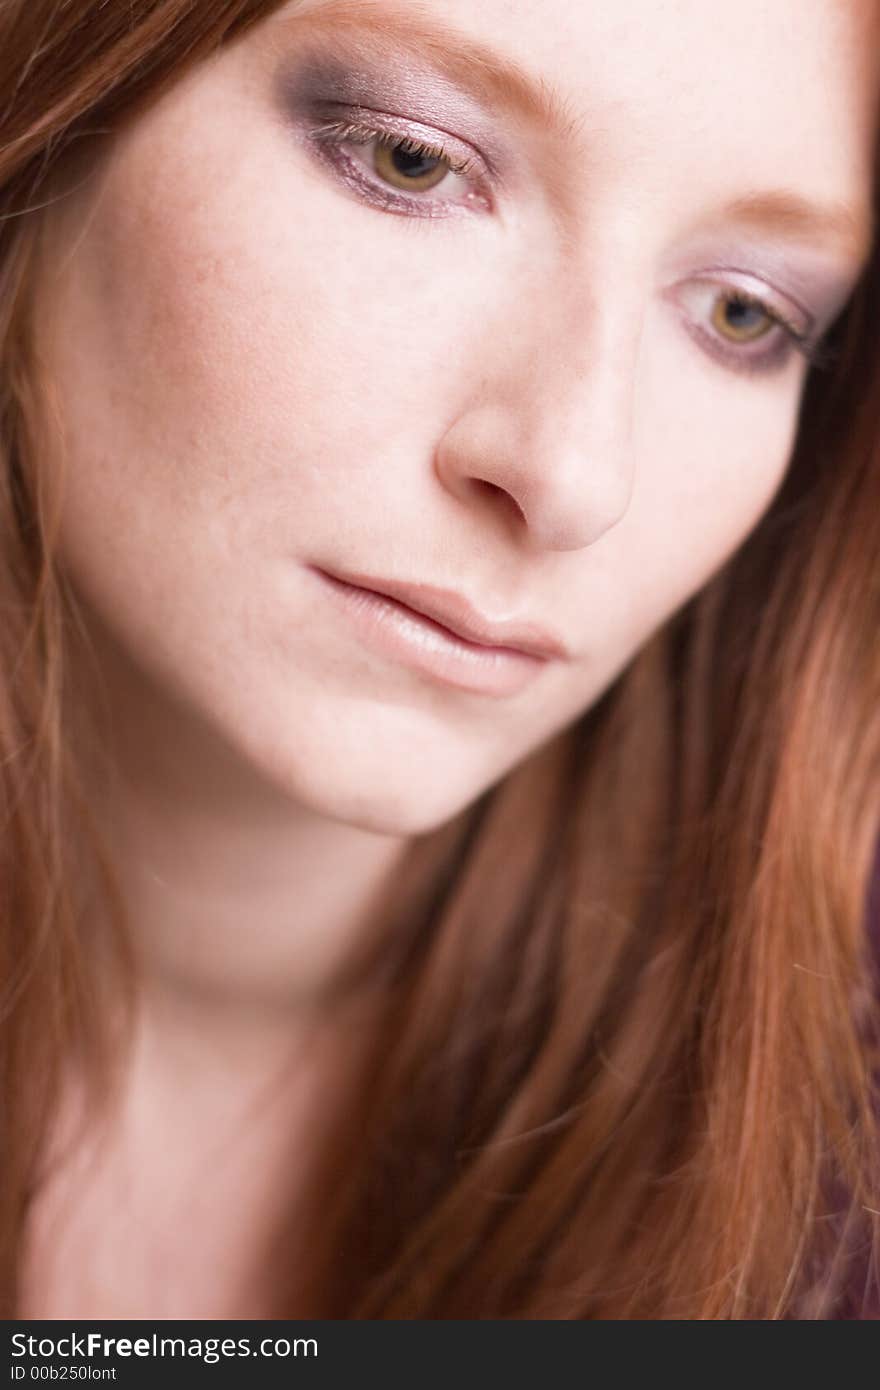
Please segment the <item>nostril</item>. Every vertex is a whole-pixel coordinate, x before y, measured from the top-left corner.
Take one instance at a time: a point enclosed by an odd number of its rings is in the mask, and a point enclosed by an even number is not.
[[[512,508],[516,515],[517,519],[522,522],[526,521],[525,513],[513,495],[507,490],[487,480],[481,479],[474,480],[491,494],[500,494],[509,508]]]

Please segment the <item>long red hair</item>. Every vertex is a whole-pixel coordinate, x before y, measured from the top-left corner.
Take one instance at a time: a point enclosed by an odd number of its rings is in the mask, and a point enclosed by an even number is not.
[[[722,570],[646,643],[600,700],[449,824],[413,841],[393,893],[378,911],[357,969],[368,972],[375,1006],[363,1052],[316,1145],[295,1269],[285,1268],[286,1231],[269,1252],[278,1296],[266,1316],[354,1318],[821,1318],[841,1312],[846,1290],[874,1285],[880,1178],[877,1111],[877,983],[865,936],[866,899],[880,821],[880,270],[876,256],[835,328],[836,367],[808,376],[790,469],[768,512]],[[107,1080],[106,997],[87,968],[81,909],[72,886],[88,861],[111,901],[114,879],[79,789],[65,645],[76,610],[54,557],[55,497],[41,460],[57,415],[32,334],[41,205],[96,144],[186,69],[276,9],[280,0],[142,0],[4,0],[0,19],[0,971],[0,1313],[15,1317],[24,1225],[63,1057],[75,1049]],[[130,976],[122,902],[116,902],[119,984]]]

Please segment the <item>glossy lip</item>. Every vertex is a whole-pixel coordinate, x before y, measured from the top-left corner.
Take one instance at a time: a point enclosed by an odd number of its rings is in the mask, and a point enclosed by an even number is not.
[[[426,584],[388,580],[366,574],[332,571],[324,567],[311,566],[330,579],[392,599],[444,628],[455,637],[478,646],[525,655],[542,660],[567,659],[570,654],[562,641],[554,634],[534,623],[510,619],[491,621],[483,616],[465,597],[455,591]]]

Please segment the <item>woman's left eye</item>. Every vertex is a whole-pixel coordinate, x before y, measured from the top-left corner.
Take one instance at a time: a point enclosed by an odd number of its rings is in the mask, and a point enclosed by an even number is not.
[[[745,372],[768,371],[785,366],[795,351],[815,365],[825,365],[825,356],[819,343],[815,341],[811,322],[801,310],[773,302],[773,291],[760,292],[735,283],[725,285],[715,278],[699,277],[679,296],[688,301],[687,325],[697,341],[724,364]]]
[[[487,172],[477,155],[461,142],[410,122],[405,131],[384,122],[377,112],[368,124],[361,114],[329,119],[310,129],[310,139],[357,195],[387,211],[398,211],[410,215],[436,217],[467,210],[469,205],[484,209],[492,205],[485,187]],[[444,199],[425,196],[442,187]]]
[[[756,299],[747,297],[740,292],[720,295],[716,300],[711,316],[712,327],[726,340],[735,343],[747,343],[757,341],[771,331],[780,321],[765,304]]]

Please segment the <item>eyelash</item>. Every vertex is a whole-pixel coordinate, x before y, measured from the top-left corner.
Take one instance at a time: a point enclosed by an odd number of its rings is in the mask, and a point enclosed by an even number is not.
[[[477,158],[454,154],[439,138],[435,141],[409,135],[390,124],[388,128],[369,122],[345,115],[314,126],[309,133],[322,158],[329,163],[358,197],[386,212],[425,218],[434,218],[468,211],[462,205],[419,198],[386,188],[367,177],[357,165],[344,154],[341,147],[349,143],[363,145],[376,144],[445,163],[450,173],[473,180],[486,172]],[[745,374],[766,374],[784,368],[793,350],[803,357],[811,368],[822,371],[831,369],[838,355],[821,339],[804,332],[762,297],[739,287],[719,289],[719,297],[731,303],[759,308],[781,330],[781,336],[774,335],[774,346],[759,353],[738,350],[698,328],[690,328],[691,334],[725,365]],[[483,206],[490,206],[489,200],[481,193],[479,200]]]

